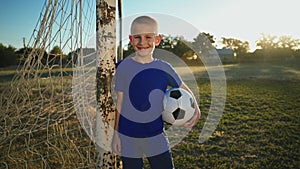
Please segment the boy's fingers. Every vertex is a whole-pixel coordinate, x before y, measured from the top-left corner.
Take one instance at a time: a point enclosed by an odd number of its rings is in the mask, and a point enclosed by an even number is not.
[[[184,127],[189,128],[193,126],[194,126],[195,121],[195,117],[194,116],[191,120],[184,124]]]
[[[116,144],[113,148],[113,150],[116,154],[120,155],[121,153],[121,149],[120,145]]]
[[[184,124],[184,127],[187,128],[191,128],[192,127],[190,123],[191,122],[188,122]]]
[[[189,120],[186,124],[185,122],[184,127],[189,128],[195,126],[193,125],[197,125],[196,124],[200,118],[200,113],[199,115],[198,113],[194,115],[191,120]]]
[[[119,145],[117,147],[119,155],[121,152],[121,146]]]

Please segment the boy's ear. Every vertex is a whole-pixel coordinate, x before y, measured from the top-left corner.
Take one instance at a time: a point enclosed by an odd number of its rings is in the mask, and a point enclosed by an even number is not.
[[[162,39],[162,36],[161,35],[157,35],[155,42],[155,46],[158,46],[160,43]]]
[[[130,34],[129,37],[130,43],[132,43],[132,38],[133,38]]]

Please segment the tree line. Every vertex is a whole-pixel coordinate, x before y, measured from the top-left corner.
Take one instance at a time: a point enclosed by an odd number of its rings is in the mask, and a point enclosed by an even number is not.
[[[33,50],[33,48],[29,47],[24,47],[17,50],[16,48],[10,45],[8,46],[4,46],[1,42],[0,44],[0,57],[1,61],[0,63],[0,67],[4,67],[21,64],[26,62],[25,61],[29,58],[27,57],[32,57],[31,60],[33,62],[39,62],[42,64],[50,64],[48,65],[58,64],[62,63],[63,64],[67,63],[69,59],[68,55],[64,54],[62,50],[59,46],[55,46],[48,52],[44,49],[38,48]]]
[[[300,40],[292,38],[291,36],[277,36],[262,34],[260,38],[256,42],[256,50],[253,52],[249,52],[250,49],[249,42],[233,38],[221,37],[222,49],[231,49],[235,57],[235,62],[249,62],[264,61],[268,62],[273,61],[280,61],[290,59],[295,57],[300,58]],[[169,51],[180,57],[184,60],[192,62],[195,54],[206,55],[211,50],[216,48],[216,39],[211,33],[199,33],[191,42],[182,37],[175,37],[166,35],[162,35],[163,37],[161,42],[158,48]],[[17,50],[16,48],[10,45],[6,46],[0,43],[0,67],[4,67],[12,65],[16,65],[24,62],[33,50],[32,48],[28,47],[21,48]],[[72,56],[78,50],[69,52],[68,54],[64,54],[62,50],[59,46],[54,46],[49,52],[42,49],[35,49],[35,52],[38,52],[43,57],[32,59],[37,60],[43,64],[66,64],[72,60]],[[135,52],[129,42],[123,50],[124,58]]]
[[[277,37],[272,35],[262,34],[262,37],[257,41],[256,45],[257,47],[255,51],[251,53],[247,53],[243,55],[245,57],[240,57],[239,60],[241,62],[275,62],[292,61],[295,59],[299,60],[300,56],[300,40],[292,38],[292,36],[281,36]]]

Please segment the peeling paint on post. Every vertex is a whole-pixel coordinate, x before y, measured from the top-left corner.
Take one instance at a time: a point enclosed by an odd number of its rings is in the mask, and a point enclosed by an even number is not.
[[[101,146],[111,146],[111,142],[113,133],[109,129],[109,127],[113,127],[114,124],[115,106],[113,102],[111,91],[111,82],[112,78],[115,73],[116,41],[116,0],[97,0],[96,7],[96,29],[97,33],[96,37],[97,51],[97,85],[96,94],[97,104],[96,127],[96,137],[97,143],[101,142]],[[117,169],[117,160],[116,155],[111,152],[107,152],[98,145],[96,145],[96,151],[97,155],[96,164],[96,168],[107,169]],[[98,125],[101,123],[102,125]]]

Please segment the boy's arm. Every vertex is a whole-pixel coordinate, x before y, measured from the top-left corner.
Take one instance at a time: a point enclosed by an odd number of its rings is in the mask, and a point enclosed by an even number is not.
[[[199,120],[201,116],[201,112],[198,105],[197,100],[196,100],[194,95],[187,85],[184,83],[183,82],[180,86],[180,88],[182,88],[186,90],[192,95],[194,102],[195,109],[195,113],[191,120],[189,120],[186,124],[185,122],[184,127],[188,128],[192,127],[197,124],[197,123]]]
[[[122,103],[123,101],[123,92],[117,92],[117,101],[116,105],[115,118],[114,131],[112,147],[114,152],[118,154],[121,154],[121,142],[118,134],[119,122],[120,115]]]
[[[121,108],[123,100],[123,92],[117,92],[117,101],[116,106],[115,119],[114,130],[117,131],[118,131],[119,120],[120,116]]]

